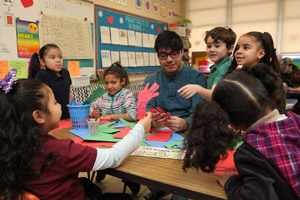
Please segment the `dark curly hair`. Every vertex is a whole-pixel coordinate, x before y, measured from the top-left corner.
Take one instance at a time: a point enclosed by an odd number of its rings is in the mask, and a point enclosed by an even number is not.
[[[241,71],[236,71],[224,77],[224,79],[218,83],[213,92],[211,103],[206,103],[200,102],[195,109],[191,127],[189,133],[185,139],[184,146],[186,153],[183,166],[183,170],[192,166],[200,169],[206,172],[213,172],[216,164],[220,159],[221,155],[226,157],[226,152],[233,149],[240,136],[230,128],[229,130],[229,125],[236,127],[243,127],[247,128],[264,116],[267,112],[276,108],[282,104],[283,98],[281,94],[278,78],[276,73],[265,64],[258,64],[251,67],[244,67]]]
[[[36,80],[23,79],[15,81],[12,86],[12,88],[7,94],[0,88],[0,113],[1,117],[0,126],[0,197],[7,199],[15,200],[20,193],[24,190],[25,180],[34,175],[39,174],[44,166],[40,169],[35,168],[37,160],[35,158],[39,155],[46,159],[48,161],[47,165],[50,165],[54,160],[56,156],[53,152],[46,155],[44,149],[43,145],[47,138],[47,133],[43,132],[33,118],[32,113],[36,110],[40,110],[48,113],[47,105],[49,98],[49,92],[50,88],[40,81]]]
[[[275,72],[280,73],[280,65],[276,54],[276,50],[274,47],[274,43],[271,35],[267,32],[260,32],[252,31],[254,32],[249,32],[241,36],[241,37],[246,36],[250,36],[254,38],[260,45],[262,49],[265,49],[265,56],[258,62],[260,63],[264,63],[266,64],[274,70]],[[237,44],[233,52],[233,59],[227,73],[228,74],[232,72],[236,69],[238,65],[235,58],[235,54],[239,47],[238,48]]]
[[[129,80],[128,74],[124,67],[121,66],[119,62],[116,62],[113,64],[104,71],[104,77],[109,74],[115,75],[116,77],[120,78],[121,81],[124,77],[125,79],[125,83],[124,87],[128,87],[130,83]]]

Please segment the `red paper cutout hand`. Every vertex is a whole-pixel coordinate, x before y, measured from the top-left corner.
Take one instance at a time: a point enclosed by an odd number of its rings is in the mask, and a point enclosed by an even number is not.
[[[159,95],[159,92],[155,92],[158,90],[159,86],[156,82],[148,89],[149,85],[149,83],[146,84],[144,89],[138,93],[138,103],[137,101],[138,117],[136,118],[141,119],[145,116],[146,116],[146,106],[149,100]]]

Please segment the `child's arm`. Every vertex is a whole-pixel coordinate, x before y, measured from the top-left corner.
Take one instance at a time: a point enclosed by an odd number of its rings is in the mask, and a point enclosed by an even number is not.
[[[93,117],[97,118],[101,116],[101,111],[97,109],[101,106],[100,104],[101,100],[100,99],[101,97],[95,100],[95,101],[91,103],[89,114],[92,118]]]
[[[149,132],[151,125],[151,113],[148,113],[147,117],[143,119],[140,120],[137,124],[122,140],[115,144],[112,148],[108,149],[97,149],[97,156],[92,170],[95,171],[101,169],[111,168],[119,166],[122,161],[128,156],[138,147],[139,147],[145,132]]]
[[[73,98],[73,96],[70,90],[69,92],[69,103],[70,105]]]
[[[188,84],[179,89],[178,92],[182,97],[187,99],[190,98],[196,94],[209,101],[211,100],[212,93],[216,85],[215,83],[212,87],[212,89],[207,89],[202,87],[202,86],[195,84]]]
[[[300,91],[300,87],[288,87],[289,90],[294,91]]]
[[[137,109],[137,105],[135,97],[133,92],[129,91],[126,95],[125,97],[124,104],[124,108],[127,114],[127,117],[129,121],[137,121],[137,114],[138,116]]]
[[[221,175],[218,177],[217,176],[217,180],[222,187],[224,188],[226,181],[231,177],[235,175],[237,175],[233,172],[225,172],[225,173]]]
[[[129,117],[128,113],[123,113],[125,114],[117,114],[103,115],[99,118],[101,119],[112,120],[119,120],[117,119],[122,118],[126,120],[127,121],[134,121]]]

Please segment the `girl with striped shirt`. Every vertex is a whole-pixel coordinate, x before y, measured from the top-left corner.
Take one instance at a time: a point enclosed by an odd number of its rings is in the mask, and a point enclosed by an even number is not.
[[[128,75],[125,69],[118,63],[115,63],[105,70],[104,75],[105,84],[105,88],[107,92],[93,102],[92,103],[90,109],[90,116],[97,118],[111,120],[116,120],[122,118],[128,121],[137,121],[137,107],[136,100],[133,93],[125,87],[129,85],[129,80]]]

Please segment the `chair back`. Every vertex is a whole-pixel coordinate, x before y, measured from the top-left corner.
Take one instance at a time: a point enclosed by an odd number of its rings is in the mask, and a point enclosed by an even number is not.
[[[40,200],[38,197],[26,191],[25,191],[20,195],[19,196],[17,199],[18,200]]]

